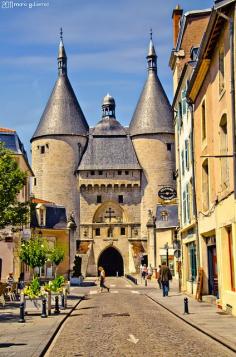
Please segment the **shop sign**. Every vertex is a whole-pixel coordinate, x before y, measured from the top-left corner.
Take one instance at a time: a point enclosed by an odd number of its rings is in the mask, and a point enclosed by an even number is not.
[[[169,186],[167,186],[162,188],[158,191],[158,195],[161,199],[166,200],[171,200],[175,198],[176,198],[177,194],[176,195],[176,190],[173,188]]]

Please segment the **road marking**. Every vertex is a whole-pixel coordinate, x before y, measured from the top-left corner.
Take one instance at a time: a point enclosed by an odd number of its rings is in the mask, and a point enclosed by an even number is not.
[[[113,290],[109,292],[114,293],[118,293],[118,291],[116,290],[113,291]]]
[[[89,294],[94,295],[92,294],[97,294],[99,292],[95,290],[90,290]]]
[[[129,339],[126,339],[129,341],[135,344],[138,344],[136,343],[140,340],[138,339],[136,339],[134,335],[130,334],[129,335]]]
[[[109,285],[112,287],[116,287],[116,285],[114,284]]]
[[[135,294],[141,294],[139,293],[141,292],[137,291],[132,290],[131,292]]]

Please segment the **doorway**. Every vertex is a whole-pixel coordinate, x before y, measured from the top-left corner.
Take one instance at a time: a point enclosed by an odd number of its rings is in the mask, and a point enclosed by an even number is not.
[[[121,255],[118,251],[118,250],[113,247],[109,247],[103,251],[100,256],[98,260],[98,267],[101,266],[105,269],[106,276],[117,276],[117,272],[118,272],[118,276],[123,276],[124,274],[124,266],[123,259]]]
[[[208,279],[209,293],[210,295],[214,295],[218,297],[218,281],[217,262],[217,257],[216,246],[214,245],[210,245],[207,247],[208,259]]]

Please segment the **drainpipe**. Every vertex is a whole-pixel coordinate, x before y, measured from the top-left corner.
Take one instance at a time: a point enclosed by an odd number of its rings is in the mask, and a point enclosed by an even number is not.
[[[231,106],[232,128],[232,135],[233,157],[233,169],[234,191],[234,198],[236,201],[236,133],[235,112],[235,106],[236,108],[235,101],[235,76],[234,45],[234,13],[233,13],[232,17],[229,17],[223,13],[219,11],[217,11],[218,15],[228,21],[229,25],[229,33],[230,39],[229,37],[230,45],[230,82]],[[234,8],[234,12],[235,12],[235,6]]]
[[[198,269],[200,266],[200,250],[199,245],[200,247],[200,242],[198,224],[198,215],[197,206],[196,191],[195,168],[195,164],[194,145],[194,119],[193,108],[193,104],[190,98],[188,98],[188,103],[190,111],[191,117],[191,147],[192,167],[192,172],[193,192],[193,212],[195,217],[196,225],[196,249],[197,263]]]

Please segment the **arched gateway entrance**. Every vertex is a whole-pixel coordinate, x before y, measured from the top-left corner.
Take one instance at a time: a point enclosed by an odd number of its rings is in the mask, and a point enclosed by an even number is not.
[[[113,247],[109,247],[103,251],[100,256],[98,260],[98,267],[101,266],[105,269],[105,272],[107,276],[116,276],[116,275],[118,271],[119,276],[123,276],[124,274],[124,268],[123,259],[121,255],[118,251],[118,250]]]

